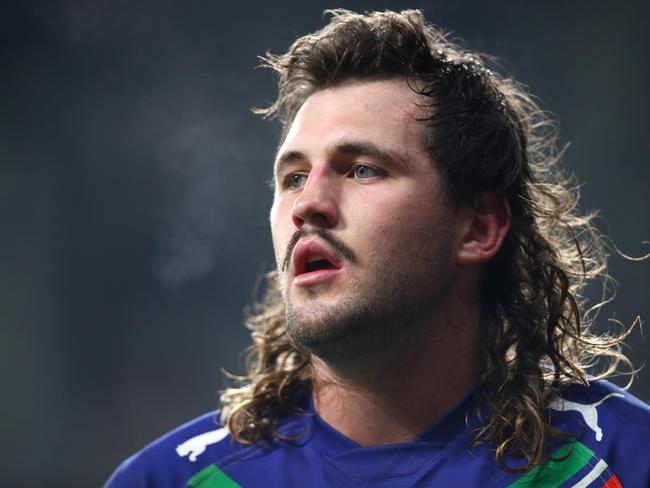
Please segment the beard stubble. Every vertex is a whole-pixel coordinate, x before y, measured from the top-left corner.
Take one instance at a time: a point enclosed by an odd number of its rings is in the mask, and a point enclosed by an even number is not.
[[[421,239],[426,245],[415,250],[403,250],[403,256],[420,256],[416,263],[408,267],[398,265],[388,258],[374,267],[368,280],[361,286],[349,286],[350,291],[335,304],[326,304],[318,299],[318,289],[307,290],[305,302],[296,308],[287,294],[286,285],[282,288],[287,322],[287,332],[297,346],[329,363],[335,363],[366,360],[378,354],[405,351],[410,341],[416,341],[435,315],[451,285],[452,264],[447,253],[446,241],[441,243],[437,234]]]

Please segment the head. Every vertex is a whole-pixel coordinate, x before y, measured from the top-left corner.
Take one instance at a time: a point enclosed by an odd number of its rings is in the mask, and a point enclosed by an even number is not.
[[[439,317],[459,315],[460,310],[450,310],[452,295],[471,293],[463,302],[476,299],[481,263],[493,256],[504,237],[509,222],[505,202],[493,197],[495,204],[487,210],[488,198],[484,198],[482,215],[455,200],[427,148],[427,126],[421,121],[430,115],[429,101],[402,78],[351,80],[317,90],[300,107],[278,152],[275,168],[275,196],[271,216],[271,228],[279,268],[277,275],[286,310],[288,334],[298,346],[335,366],[376,368],[378,355],[385,358],[393,351],[403,354],[413,346],[421,346],[421,334],[427,334]]]
[[[562,434],[553,431],[541,412],[553,394],[571,382],[585,382],[585,364],[598,355],[621,360],[615,342],[599,341],[585,329],[577,296],[588,279],[606,272],[600,241],[587,216],[576,214],[576,198],[559,168],[552,126],[521,86],[487,69],[483,58],[449,42],[441,31],[425,23],[419,11],[358,14],[336,9],[326,28],[297,40],[283,56],[267,56],[264,61],[279,74],[278,100],[262,113],[280,117],[283,128],[275,169],[276,187],[271,219],[279,271],[271,274],[267,296],[249,318],[254,334],[246,384],[222,395],[231,430],[241,441],[272,434],[273,420],[293,406],[296,395],[310,387],[312,353],[334,360],[348,360],[353,351],[370,355],[399,341],[406,329],[421,327],[445,305],[449,291],[474,281],[480,314],[482,398],[494,413],[475,439],[496,444],[499,463],[508,451],[526,456],[528,469],[542,462],[548,438]],[[340,294],[340,279],[352,284],[353,293]]]

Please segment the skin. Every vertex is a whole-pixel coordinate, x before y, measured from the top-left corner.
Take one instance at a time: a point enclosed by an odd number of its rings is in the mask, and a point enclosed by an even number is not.
[[[284,299],[291,313],[290,332],[293,338],[325,337],[323,341],[310,343],[314,376],[312,387],[316,412],[332,427],[363,446],[411,441],[466,394],[478,376],[478,346],[480,326],[478,286],[482,264],[496,253],[510,225],[508,205],[490,194],[480,195],[472,207],[456,205],[448,193],[437,168],[425,148],[424,126],[417,118],[426,115],[418,97],[402,79],[352,83],[318,91],[308,98],[298,113],[277,155],[275,167],[276,188],[271,215],[272,236]],[[296,249],[312,240],[340,261],[340,268],[322,280],[306,285],[296,279],[290,240],[298,232],[304,232]],[[346,259],[326,240],[312,233],[324,229],[352,251],[355,259]]]

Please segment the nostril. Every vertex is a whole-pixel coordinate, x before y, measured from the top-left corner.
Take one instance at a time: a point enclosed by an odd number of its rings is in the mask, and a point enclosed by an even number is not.
[[[311,217],[313,222],[314,221],[319,222],[319,223],[324,224],[328,221],[328,219],[326,215],[322,213],[313,213]]]
[[[313,205],[308,207],[296,208],[294,209],[293,216],[294,225],[299,228],[306,223],[321,227],[329,228],[335,226],[337,218],[335,209],[324,208],[324,205]]]
[[[296,228],[302,228],[305,222],[302,218],[298,216],[294,213],[294,214],[292,217],[293,223]]]

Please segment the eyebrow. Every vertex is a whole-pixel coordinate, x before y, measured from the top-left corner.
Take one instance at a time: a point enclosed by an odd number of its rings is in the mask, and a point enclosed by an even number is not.
[[[370,156],[375,157],[388,164],[398,164],[406,167],[405,161],[398,155],[390,153],[380,148],[372,142],[360,141],[345,141],[338,143],[333,150],[334,154],[360,156]],[[302,152],[298,150],[290,150],[279,155],[275,163],[275,173],[283,166],[290,165],[293,163],[302,162],[308,160],[307,156]]]
[[[283,153],[277,157],[274,165],[276,170],[281,167],[290,164],[307,160],[306,155],[300,151],[295,150],[291,150]]]

